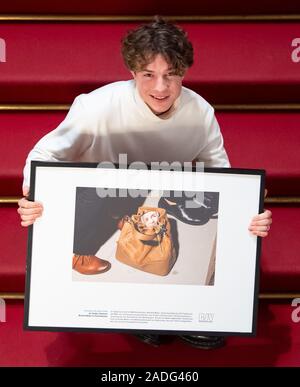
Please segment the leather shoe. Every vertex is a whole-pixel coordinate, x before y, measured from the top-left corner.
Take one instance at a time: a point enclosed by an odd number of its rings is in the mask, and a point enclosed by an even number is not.
[[[149,345],[156,347],[158,347],[161,343],[160,335],[154,334],[136,334],[132,336],[134,336],[141,341]]]
[[[211,336],[191,335],[179,335],[178,337],[186,343],[196,348],[203,349],[216,349],[225,346],[226,340],[225,342],[225,337],[221,336]]]
[[[199,207],[193,208],[185,208],[185,200],[180,199],[180,201],[176,202],[176,199],[170,198],[170,201],[177,203],[172,205],[171,206],[162,196],[159,201],[158,207],[163,208],[168,212],[166,213],[173,216],[184,223],[192,225],[203,225],[207,223],[211,218],[217,218],[218,208],[218,200],[214,193],[205,193],[204,198],[204,204]],[[192,200],[191,198],[186,200]]]
[[[73,269],[81,274],[90,275],[99,274],[103,273],[107,271],[111,268],[111,266],[110,262],[101,259],[93,255],[80,255],[74,254],[72,267]]]

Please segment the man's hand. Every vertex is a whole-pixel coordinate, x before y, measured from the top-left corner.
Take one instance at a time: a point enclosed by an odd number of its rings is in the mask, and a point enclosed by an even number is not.
[[[272,212],[269,210],[265,210],[264,213],[257,215],[253,218],[249,227],[249,231],[254,235],[262,237],[266,237],[267,236],[270,229],[270,227],[272,223]],[[265,198],[267,194],[267,190],[265,190]]]
[[[18,201],[18,203],[19,207],[17,211],[20,215],[21,221],[21,226],[26,227],[34,223],[37,218],[41,216],[43,211],[43,207],[41,203],[40,202],[36,202],[28,201],[27,198],[29,194],[29,187],[24,186],[23,189],[23,193],[24,197]]]

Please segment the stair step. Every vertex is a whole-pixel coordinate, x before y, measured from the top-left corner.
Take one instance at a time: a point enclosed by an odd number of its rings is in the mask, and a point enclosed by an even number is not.
[[[22,1],[6,2],[1,5],[1,12],[6,13],[29,14],[40,14],[44,13],[51,14],[89,14],[112,15],[153,15],[157,14],[166,15],[200,15],[253,14],[269,13],[276,14],[283,14],[300,12],[300,8],[299,4],[293,0],[286,0],[284,3],[279,0],[273,0],[271,10],[269,2],[250,2],[243,3],[238,0],[228,0],[225,2],[221,0],[214,0],[213,4],[210,0],[203,0],[199,3],[192,0],[187,0],[184,2],[175,2],[170,0],[160,1],[154,1],[146,3],[136,0],[132,0],[126,3],[122,0],[102,0],[100,3],[93,0],[87,0],[83,2],[79,0],[74,0],[70,3],[56,0],[45,0],[41,2],[37,0],[27,0],[25,5]]]
[[[129,79],[130,75],[122,62],[120,51],[120,40],[128,30],[136,26],[136,23],[31,23],[4,23],[0,24],[1,38],[5,40],[7,49],[7,62],[1,63],[0,82],[0,103],[69,103],[80,93],[90,91],[105,84],[119,80]],[[300,23],[182,23],[194,45],[195,53],[195,63],[186,76],[185,85],[195,90],[212,103],[288,103],[299,102],[300,64],[292,61],[292,53],[296,48],[291,46],[293,39],[298,38]]]
[[[300,366],[299,352],[300,348],[300,335],[299,324],[294,323],[291,318],[291,314],[294,309],[289,303],[270,303],[262,301],[259,308],[258,328],[257,337],[228,337],[226,346],[218,350],[206,351],[193,348],[180,341],[178,338],[169,336],[159,350],[141,342],[129,334],[115,333],[41,332],[23,331],[23,302],[7,302],[6,323],[0,323],[0,366],[78,366],[111,367],[115,366],[130,367],[172,367],[185,366],[189,367],[228,366]]]
[[[299,254],[300,248],[300,241],[298,234],[300,227],[300,207],[276,206],[269,205],[268,208],[272,210],[273,214],[273,221],[272,230],[269,236],[263,240],[262,247],[260,286],[260,292],[267,292],[283,293],[291,292],[299,292],[300,288],[299,284],[300,268]],[[16,211],[16,206],[10,205],[0,207],[0,218],[4,220],[0,224],[0,234],[2,237],[2,241],[0,273],[0,292],[24,292],[26,259],[27,237],[28,230],[20,226],[19,216]],[[281,230],[284,224],[284,232]]]
[[[299,257],[300,241],[298,235],[300,228],[300,207],[288,206],[275,206],[269,205],[265,207],[272,211],[273,215],[273,224],[269,236],[262,241],[262,248],[260,280],[260,292],[277,292],[294,291],[299,290],[300,284],[299,280],[300,276],[300,262]]]
[[[0,216],[1,220],[0,224],[2,251],[0,261],[0,291],[7,292],[23,292],[25,288],[25,276],[26,260],[27,238],[28,230],[21,227],[16,205],[7,205],[5,207],[0,205]]]
[[[267,179],[268,196],[285,195],[300,195],[300,167],[299,150],[300,136],[299,127],[300,113],[239,113],[217,112],[217,116],[224,138],[226,148],[233,167],[266,169]],[[0,135],[5,141],[0,141],[0,196],[21,196],[22,174],[26,157],[34,145],[41,137],[55,128],[64,118],[67,112],[57,111],[46,112],[0,112]],[[16,141],[18,146],[16,152]]]
[[[28,154],[38,140],[43,136],[52,130],[64,119],[66,112],[0,112],[0,128],[1,138],[6,139],[0,142],[0,195],[5,196],[22,196],[23,167]]]
[[[300,155],[299,151],[300,137],[299,125],[300,113],[260,113],[256,112],[248,113],[229,113],[224,112],[215,114],[219,121],[224,140],[225,145],[232,167],[243,168],[266,169],[266,186],[268,190],[268,196],[285,195],[300,195]]]

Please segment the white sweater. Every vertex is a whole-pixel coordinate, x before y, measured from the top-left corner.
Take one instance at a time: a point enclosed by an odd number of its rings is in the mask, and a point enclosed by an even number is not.
[[[119,159],[119,154],[127,154],[128,163],[135,161],[142,161],[146,163],[166,161],[171,162],[178,161],[182,163],[194,160],[203,161],[206,167],[230,167],[227,155],[223,146],[223,140],[218,123],[215,117],[213,108],[204,98],[184,86],[170,113],[164,116],[156,116],[144,102],[137,91],[134,80],[112,83],[88,93],[77,96],[66,117],[57,128],[43,137],[29,153],[24,170],[24,180],[23,185],[29,186],[30,160],[53,161],[72,161],[93,162],[110,161],[117,163]]]

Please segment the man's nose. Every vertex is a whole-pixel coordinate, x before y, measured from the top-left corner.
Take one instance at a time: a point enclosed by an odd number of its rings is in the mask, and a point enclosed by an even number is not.
[[[161,92],[166,90],[168,86],[167,80],[163,77],[159,77],[156,79],[155,86],[155,91]]]

